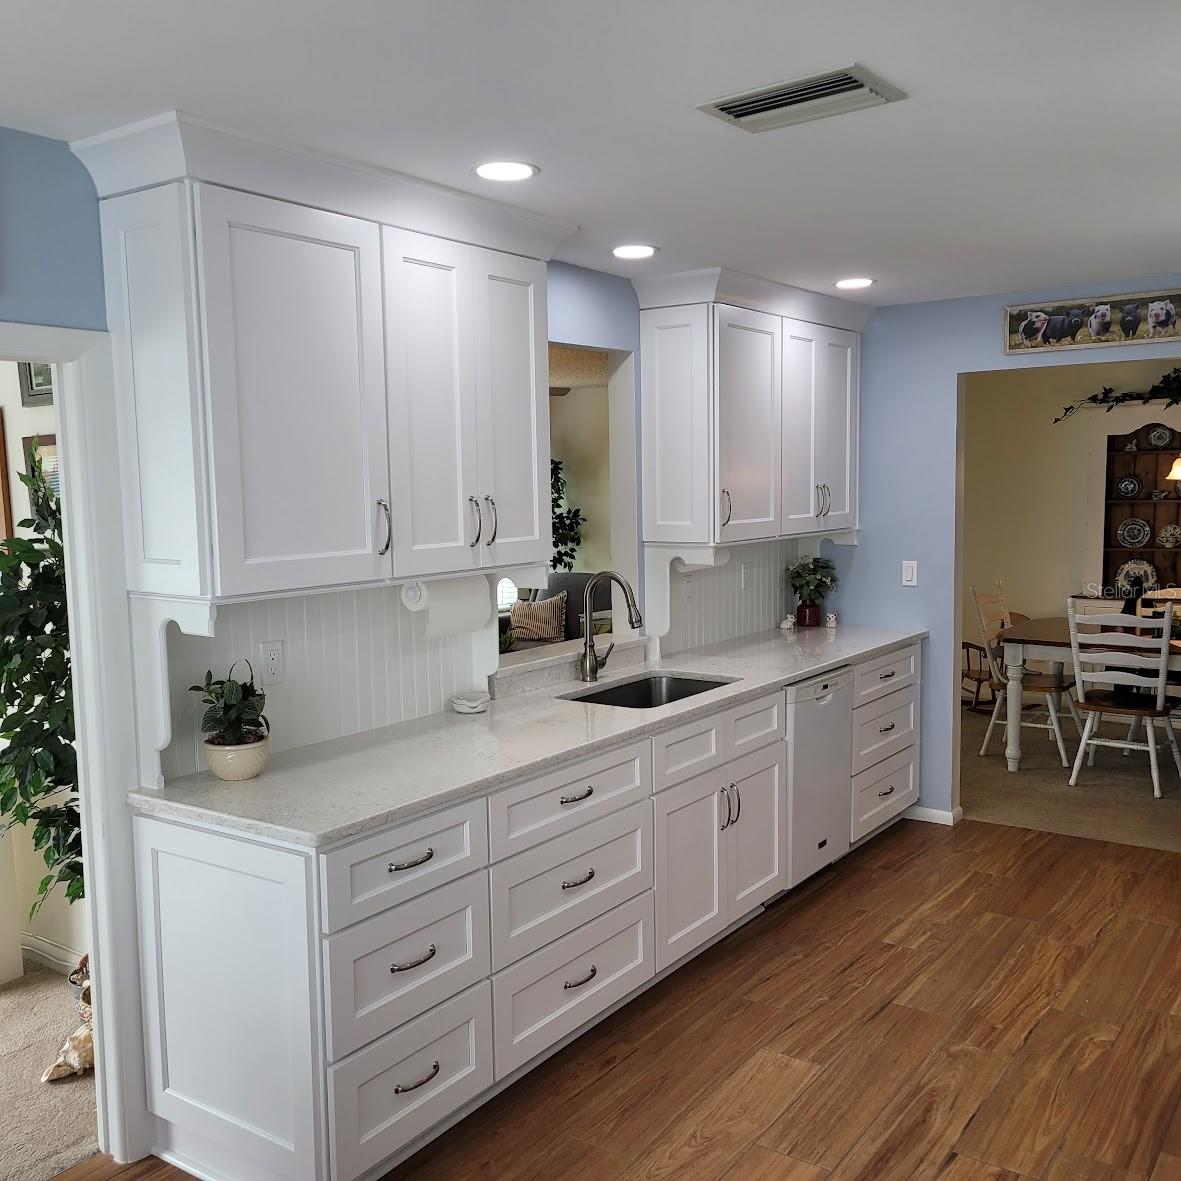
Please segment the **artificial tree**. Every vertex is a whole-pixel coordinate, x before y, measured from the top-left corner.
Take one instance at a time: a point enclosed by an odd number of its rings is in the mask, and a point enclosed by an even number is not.
[[[566,499],[566,479],[563,473],[563,460],[551,459],[551,502],[553,545],[552,569],[557,570],[573,570],[575,554],[582,541],[582,528],[587,519],[579,508],[568,505]]]

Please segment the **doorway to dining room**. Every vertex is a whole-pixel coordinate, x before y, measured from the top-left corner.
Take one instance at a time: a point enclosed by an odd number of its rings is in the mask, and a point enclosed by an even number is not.
[[[1154,798],[1148,751],[1100,747],[1082,764],[1075,787],[1068,784],[1081,740],[1067,618],[1067,599],[1074,597],[1078,611],[1103,599],[1114,613],[1133,609],[1142,591],[1181,584],[1181,480],[1167,479],[1174,458],[1181,457],[1181,408],[1160,400],[1082,409],[1057,422],[1068,404],[1102,390],[1146,392],[1178,363],[1156,359],[966,374],[962,377],[958,589],[961,636],[960,801],[964,817],[1122,843],[1181,850],[1181,781],[1160,728],[1160,798]],[[1010,623],[1024,659],[1021,693],[1013,695],[1000,634]],[[1131,718],[1105,713],[1097,733],[1113,738],[1127,737]],[[1010,700],[997,709],[997,697],[1007,691]]]

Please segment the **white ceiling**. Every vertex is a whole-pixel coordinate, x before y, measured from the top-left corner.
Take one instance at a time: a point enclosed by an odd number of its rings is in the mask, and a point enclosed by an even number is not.
[[[1181,271],[1181,164],[1176,93],[1181,7],[1175,0],[823,0],[580,0],[4,0],[0,123],[63,139],[78,138],[173,108],[252,134],[371,162],[520,205],[582,227],[558,252],[570,262],[632,276],[721,264],[825,292],[842,275],[868,273],[880,281],[860,299],[881,304]],[[911,95],[902,103],[757,135],[740,132],[694,109],[703,102],[748,88],[854,63],[863,64]],[[541,176],[515,187],[481,181],[469,170],[487,158],[521,158],[541,165]],[[609,254],[612,244],[634,240],[657,242],[663,251],[653,262],[622,264]]]

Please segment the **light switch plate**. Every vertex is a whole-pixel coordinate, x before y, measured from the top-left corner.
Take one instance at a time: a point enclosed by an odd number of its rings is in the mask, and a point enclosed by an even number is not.
[[[902,560],[902,577],[901,581],[903,586],[918,586],[918,565],[916,560]]]

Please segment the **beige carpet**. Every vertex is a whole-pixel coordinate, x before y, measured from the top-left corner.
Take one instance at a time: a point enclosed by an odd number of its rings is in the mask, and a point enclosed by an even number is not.
[[[988,717],[964,710],[962,714],[961,743],[961,804],[965,816],[978,820],[1181,852],[1181,782],[1167,749],[1160,751],[1162,799],[1153,798],[1147,752],[1133,752],[1125,758],[1119,751],[1099,749],[1094,768],[1083,766],[1077,788],[1068,786],[1069,770],[1062,768],[1056,749],[1044,731],[1023,729],[1021,771],[1009,773],[1004,756],[1004,731],[997,725],[987,757],[978,756]],[[1078,748],[1078,734],[1071,722],[1064,721],[1064,736],[1071,764]],[[1105,723],[1104,736],[1115,736],[1118,728]]]
[[[52,1063],[65,1039],[80,1023],[66,977],[26,961],[26,973],[21,979],[0,987],[0,1181],[46,1181],[70,1166],[98,1152],[94,1072],[49,1084],[40,1083],[41,1074]]]

